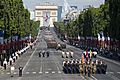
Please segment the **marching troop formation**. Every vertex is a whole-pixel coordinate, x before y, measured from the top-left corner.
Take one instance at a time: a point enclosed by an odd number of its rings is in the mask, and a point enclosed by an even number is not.
[[[79,73],[84,75],[88,75],[90,77],[91,74],[106,74],[107,64],[104,64],[106,63],[100,60],[98,60],[96,59],[97,55],[97,52],[92,52],[91,50],[89,51],[87,50],[83,52],[81,59],[75,59],[77,60],[73,59],[72,60],[70,59],[65,58],[67,59],[63,61],[63,70],[66,74],[70,73],[71,74]],[[67,52],[62,52],[62,57],[68,57],[67,54]]]

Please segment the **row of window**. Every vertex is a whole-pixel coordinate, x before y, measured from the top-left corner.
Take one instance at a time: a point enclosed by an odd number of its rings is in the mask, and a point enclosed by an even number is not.
[[[43,13],[41,12],[37,12],[37,15],[41,15]],[[56,15],[56,12],[51,12],[51,15]]]

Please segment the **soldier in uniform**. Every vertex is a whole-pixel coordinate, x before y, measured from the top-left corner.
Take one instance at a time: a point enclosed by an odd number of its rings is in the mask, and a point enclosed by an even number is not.
[[[71,73],[72,75],[73,72],[71,60],[69,60],[68,63],[68,67],[69,73]]]
[[[9,62],[10,60],[10,65],[12,65],[13,60],[10,55]]]
[[[42,54],[42,56],[45,57],[45,51],[43,49]]]
[[[62,52],[62,58],[66,57],[65,56],[65,52],[63,50]]]
[[[76,73],[77,73],[81,72],[79,70],[79,66],[80,64],[78,60],[76,62]]]
[[[88,77],[90,77],[91,72],[91,68],[89,64],[87,68]]]
[[[66,54],[66,58],[69,58],[69,52],[67,50]]]
[[[73,73],[76,73],[76,67],[75,69],[76,65],[74,58],[71,63],[72,65],[72,69]]]
[[[39,53],[39,57],[41,57],[41,50]]]
[[[73,56],[74,52],[72,51],[70,51],[70,57],[73,58]]]
[[[23,76],[22,75],[22,73],[23,67],[19,67],[19,77]]]
[[[49,56],[49,51],[46,52],[47,56],[48,58]]]
[[[67,66],[68,68],[67,62],[68,61],[63,61],[63,71],[66,73],[68,73],[68,69]]]
[[[6,71],[7,65],[6,57],[3,63],[4,68]]]
[[[57,50],[61,50],[61,46],[60,43],[58,43],[57,48]]]

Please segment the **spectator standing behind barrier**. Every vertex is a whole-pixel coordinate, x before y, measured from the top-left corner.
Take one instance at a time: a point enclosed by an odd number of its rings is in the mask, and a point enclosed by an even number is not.
[[[10,65],[12,65],[13,59],[12,60],[11,55],[9,59]]]
[[[7,65],[6,57],[3,63],[4,68],[6,71]]]

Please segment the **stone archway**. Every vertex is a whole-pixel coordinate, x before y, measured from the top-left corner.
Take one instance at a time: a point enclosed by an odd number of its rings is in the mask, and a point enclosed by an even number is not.
[[[50,24],[50,27],[53,27],[53,22],[56,22],[57,21],[58,11],[58,6],[52,5],[49,3],[45,3],[44,5],[40,5],[35,7],[35,20],[38,21],[39,20],[40,22],[40,26],[49,26]]]

